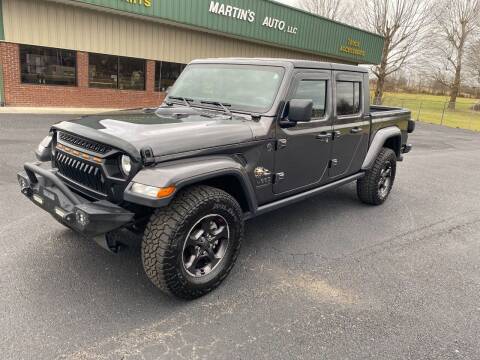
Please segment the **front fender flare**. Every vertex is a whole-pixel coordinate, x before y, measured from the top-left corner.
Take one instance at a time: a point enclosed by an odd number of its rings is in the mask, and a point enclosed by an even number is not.
[[[383,128],[377,131],[371,143],[361,169],[364,170],[369,170],[373,165],[376,159],[383,147],[385,143],[389,138],[401,136],[401,131],[398,127],[394,126]]]
[[[198,158],[181,160],[160,164],[154,167],[141,170],[138,174],[136,174],[124,192],[124,200],[130,202],[156,208],[168,205],[178,191],[187,186],[217,177],[227,175],[236,177],[240,184],[248,202],[249,211],[254,211],[257,207],[256,199],[253,187],[250,181],[246,170],[243,165],[230,156],[210,156]],[[139,183],[160,188],[164,187],[175,186],[176,190],[170,197],[162,199],[154,199],[131,192],[132,183]]]

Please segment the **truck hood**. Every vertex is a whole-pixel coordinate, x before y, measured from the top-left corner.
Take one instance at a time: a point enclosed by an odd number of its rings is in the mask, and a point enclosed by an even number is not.
[[[83,117],[58,124],[54,128],[76,133],[76,134],[112,145],[120,143],[127,143],[135,148],[139,153],[142,148],[149,147],[153,150],[155,157],[214,147],[251,141],[254,136],[250,125],[252,121],[239,116],[230,117],[221,112],[185,107],[163,107],[158,109],[141,109],[127,110]]]

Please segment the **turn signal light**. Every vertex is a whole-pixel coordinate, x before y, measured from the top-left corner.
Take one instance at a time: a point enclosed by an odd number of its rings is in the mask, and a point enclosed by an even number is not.
[[[169,186],[171,187],[160,188],[158,192],[157,193],[157,198],[162,198],[167,197],[173,194],[175,190],[175,187],[173,186]]]

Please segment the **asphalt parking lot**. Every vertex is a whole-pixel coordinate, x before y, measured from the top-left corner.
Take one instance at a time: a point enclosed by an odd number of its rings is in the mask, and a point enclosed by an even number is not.
[[[179,301],[165,296],[150,284],[142,270],[138,244],[131,238],[129,248],[115,256],[66,229],[25,199],[19,192],[15,175],[25,161],[33,160],[33,151],[52,123],[68,116],[0,115],[0,358],[5,359],[406,359],[479,359],[480,352],[480,134],[420,123],[411,139],[414,149],[399,166],[394,190],[388,202],[380,207],[370,207],[357,202],[354,184],[251,220],[247,225],[245,242],[234,270],[219,289],[203,298],[192,302]]]

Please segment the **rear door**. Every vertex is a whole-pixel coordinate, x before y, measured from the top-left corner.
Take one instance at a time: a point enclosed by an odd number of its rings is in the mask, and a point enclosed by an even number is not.
[[[333,179],[350,175],[359,171],[368,149],[369,136],[370,132],[370,119],[365,109],[368,109],[368,104],[365,99],[368,94],[368,78],[362,73],[358,73],[335,71],[334,76],[335,80],[334,85],[334,111],[332,153],[329,175],[330,179]]]
[[[294,191],[298,191],[303,188],[321,184],[328,181],[328,166],[330,157],[332,133],[331,106],[331,70],[322,71],[317,71],[296,73],[287,97],[287,101],[293,99],[309,99],[313,100],[312,118],[310,122],[298,122],[296,126],[289,128],[283,128],[277,123],[277,150],[275,156],[275,168],[276,176],[273,188],[274,193],[279,194]]]

